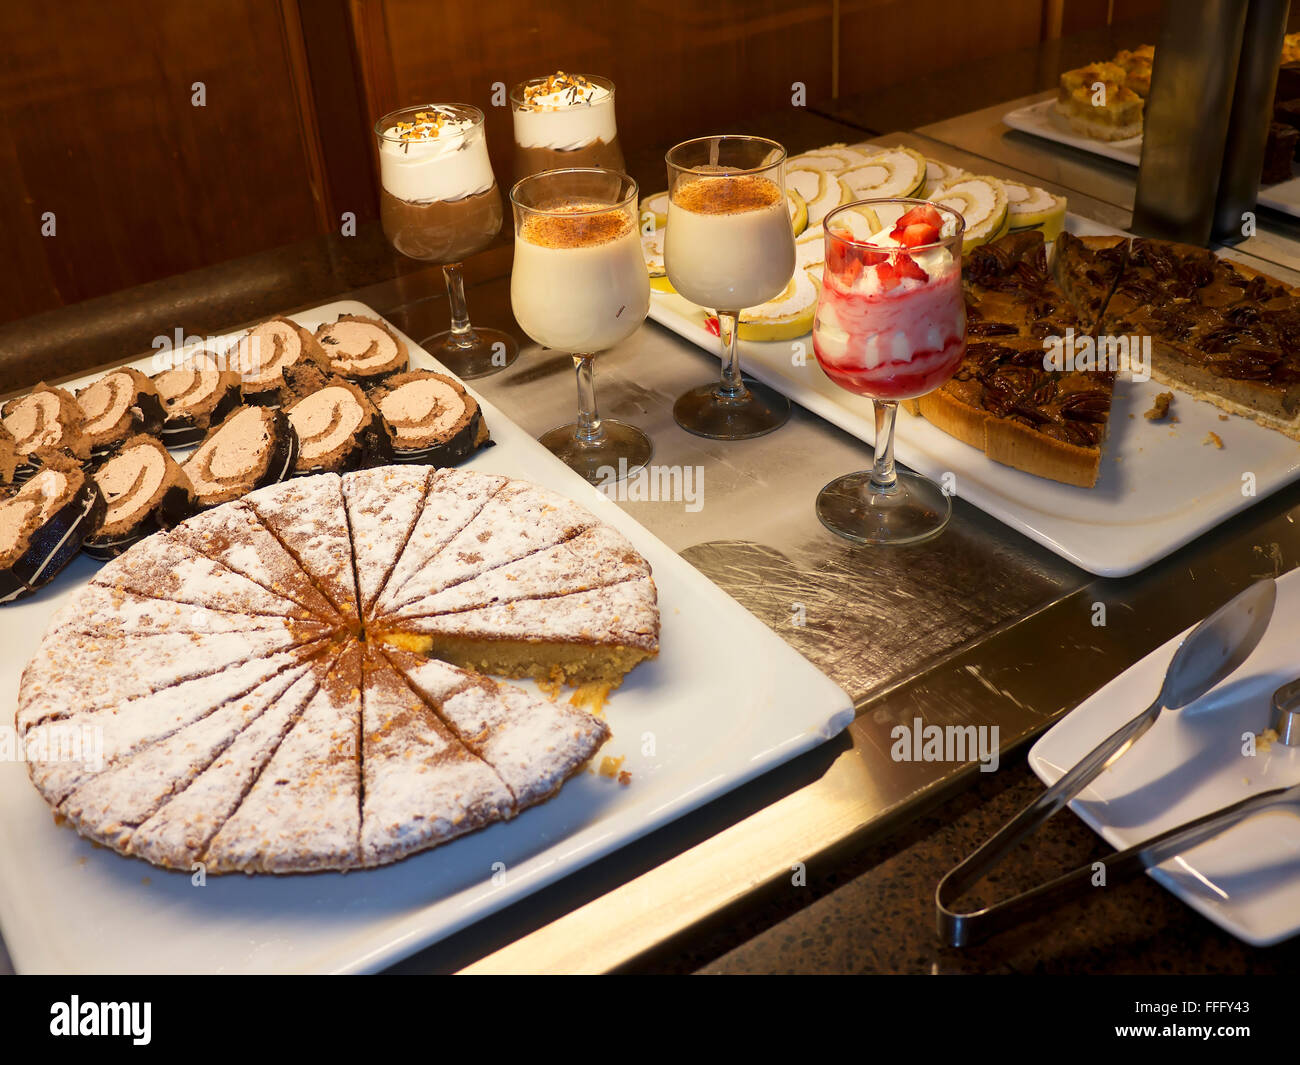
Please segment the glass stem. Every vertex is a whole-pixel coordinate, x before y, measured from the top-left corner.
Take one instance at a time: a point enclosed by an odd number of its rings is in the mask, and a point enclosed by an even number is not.
[[[735,399],[743,397],[747,391],[740,372],[737,340],[739,311],[721,311],[717,313],[723,358],[721,381],[717,389],[717,394],[724,398]]]
[[[875,460],[870,479],[870,488],[872,492],[890,494],[897,490],[897,479],[893,454],[894,433],[898,401],[875,399],[873,403],[876,429],[875,438]]]
[[[475,337],[469,318],[465,296],[461,263],[443,265],[443,272],[446,283],[450,308],[450,328],[453,342],[462,345],[468,345]]]
[[[576,440],[581,444],[595,444],[602,440],[605,434],[598,411],[594,382],[594,357],[590,354],[576,354],[572,356],[575,368],[578,396],[579,411],[576,432]]]

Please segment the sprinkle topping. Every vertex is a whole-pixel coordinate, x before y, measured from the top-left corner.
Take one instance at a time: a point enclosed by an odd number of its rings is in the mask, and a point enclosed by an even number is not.
[[[540,110],[559,109],[580,105],[591,106],[595,98],[606,94],[607,90],[593,83],[586,77],[558,71],[556,73],[526,86],[523,92],[523,105],[528,108]]]

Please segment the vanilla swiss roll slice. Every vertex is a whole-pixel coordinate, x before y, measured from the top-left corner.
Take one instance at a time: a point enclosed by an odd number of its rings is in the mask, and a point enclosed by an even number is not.
[[[297,474],[336,473],[390,463],[392,459],[392,442],[387,425],[361,388],[351,382],[336,377],[322,388],[298,400],[285,411],[298,437],[299,447],[296,469]]]
[[[32,593],[51,579],[77,555],[85,537],[99,526],[105,510],[104,500],[97,486],[78,461],[62,454],[50,452],[44,455],[42,468],[18,490],[0,501],[0,603],[7,603]]]
[[[99,527],[83,544],[85,553],[102,561],[114,557],[151,533],[179,523],[194,510],[193,493],[187,476],[158,438],[141,434],[128,439],[93,471],[93,478],[105,500],[106,511]]]
[[[84,417],[83,429],[94,457],[102,457],[128,437],[140,433],[155,435],[160,431],[165,417],[162,402],[152,381],[139,370],[124,366],[107,373],[78,392],[76,398]]]
[[[406,344],[381,321],[361,316],[341,315],[336,322],[323,325],[316,331],[315,337],[329,361],[329,368],[335,374],[351,379],[368,389],[395,374],[405,372],[409,367],[409,356]]]
[[[226,356],[228,368],[239,375],[244,402],[270,406],[278,406],[291,400],[291,390],[286,381],[286,371],[304,362],[314,363],[323,370],[328,362],[320,346],[310,332],[286,318],[274,318],[256,326],[241,338]]]
[[[21,483],[37,471],[40,462],[32,460],[45,450],[63,451],[84,462],[90,458],[90,444],[82,428],[85,419],[77,400],[66,390],[41,383],[28,393],[8,401],[0,410],[3,426],[14,439],[14,449],[18,459],[13,479]]]
[[[245,404],[238,408],[208,434],[181,468],[189,479],[198,507],[205,508],[236,499],[255,489],[284,480],[293,473],[298,453],[297,437],[286,415],[278,409]]]
[[[396,461],[425,463],[437,466],[451,466],[461,461],[488,440],[489,435],[478,404],[454,378],[431,371],[418,370],[394,376],[373,391],[371,398],[391,429]]]
[[[221,422],[241,401],[239,375],[222,367],[216,356],[205,350],[186,360],[181,365],[159,372],[152,379],[164,407],[165,419],[161,431],[161,437],[168,447],[185,447],[199,442],[212,426]]]

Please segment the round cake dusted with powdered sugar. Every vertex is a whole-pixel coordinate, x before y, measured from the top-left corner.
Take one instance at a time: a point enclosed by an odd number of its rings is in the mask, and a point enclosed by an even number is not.
[[[567,700],[539,697],[498,677],[613,688],[637,664],[658,654],[659,611],[650,566],[623,536],[577,504],[541,486],[496,475],[414,466],[386,466],[347,473],[314,475],[266,487],[143,540],[109,563],[55,618],[22,678],[16,721],[34,784],[57,813],[88,839],[170,869],[286,874],[382,865],[516,814],[552,796],[610,736],[604,720]]]

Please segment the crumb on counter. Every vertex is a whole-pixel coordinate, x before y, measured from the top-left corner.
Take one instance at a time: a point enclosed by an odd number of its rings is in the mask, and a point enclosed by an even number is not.
[[[1264,730],[1256,735],[1256,752],[1263,752],[1268,751],[1274,743],[1279,739],[1279,735],[1277,731],[1271,727]]]
[[[624,763],[626,756],[613,757],[608,755],[602,757],[599,769],[600,775],[611,778],[618,776],[623,763]]]
[[[632,776],[629,771],[623,770],[618,775],[618,781],[620,785],[625,787],[631,784]]]
[[[1203,444],[1212,444],[1218,449],[1223,449],[1224,444],[1221,438],[1217,433],[1210,430],[1203,441]]]
[[[1163,392],[1155,395],[1152,407],[1143,414],[1144,418],[1150,421],[1162,421],[1168,416],[1173,398],[1172,392]]]
[[[1224,422],[1228,421],[1230,416],[1225,413],[1220,413],[1218,416],[1218,420]]]

